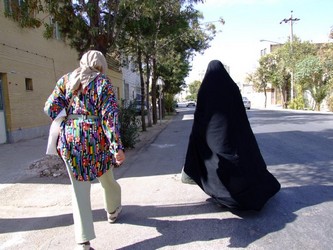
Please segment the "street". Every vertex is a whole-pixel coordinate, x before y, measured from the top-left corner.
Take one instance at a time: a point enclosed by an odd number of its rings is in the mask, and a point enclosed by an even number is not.
[[[107,223],[99,184],[93,184],[91,195],[94,212],[95,229],[97,238],[90,243],[96,249],[234,249],[238,248],[255,249],[333,249],[333,114],[324,113],[271,110],[250,110],[246,112],[269,170],[277,177],[282,187],[279,193],[270,200],[260,212],[246,211],[235,211],[219,207],[196,185],[183,184],[180,180],[180,172],[184,161],[189,135],[191,129],[194,109],[182,108],[151,143],[138,150],[128,153],[127,162],[120,168],[115,170],[115,174],[122,188],[123,202],[123,211],[117,223],[111,225]],[[1,183],[0,235],[1,249],[72,249],[74,244],[74,232],[72,224],[70,187],[67,178],[57,179],[44,179],[29,176],[28,180],[21,180],[18,184],[3,182],[4,167],[10,168],[8,176],[14,176],[14,169],[7,155],[8,164],[0,163]]]

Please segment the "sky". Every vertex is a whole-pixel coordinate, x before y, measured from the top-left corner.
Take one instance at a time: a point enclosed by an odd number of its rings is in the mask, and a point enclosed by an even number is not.
[[[201,80],[209,62],[215,59],[219,60],[229,67],[231,76],[236,83],[244,83],[247,74],[254,72],[258,64],[261,50],[268,47],[273,43],[259,40],[267,40],[279,43],[287,42],[291,34],[290,22],[279,24],[284,18],[289,19],[293,10],[292,17],[301,19],[293,24],[293,35],[299,37],[302,41],[323,42],[333,42],[329,37],[330,30],[333,25],[333,0],[269,0],[205,0],[205,4],[197,4],[195,7],[203,13],[204,17],[203,22],[212,22],[217,21],[221,16],[225,21],[224,25],[216,23],[217,29],[221,30],[210,44],[212,46],[201,55],[197,55],[193,58],[192,65],[192,69],[186,80],[187,85],[195,80]]]

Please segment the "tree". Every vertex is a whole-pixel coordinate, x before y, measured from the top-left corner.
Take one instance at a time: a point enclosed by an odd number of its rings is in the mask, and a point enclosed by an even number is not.
[[[199,89],[201,85],[201,81],[196,80],[194,81],[193,82],[189,84],[188,89],[189,87],[189,92],[190,94],[185,98],[188,100],[197,100],[197,94]]]
[[[128,18],[125,23],[125,27],[121,35],[121,42],[120,46],[124,53],[130,53],[143,68],[139,71],[146,74],[146,88],[145,94],[148,99],[147,93],[151,93],[153,118],[153,123],[157,124],[157,112],[156,103],[158,92],[156,83],[158,78],[162,78],[165,84],[163,91],[171,91],[170,93],[180,89],[180,86],[184,84],[184,79],[190,70],[189,59],[194,52],[200,52],[209,47],[209,42],[215,35],[215,27],[210,25],[209,29],[202,29],[199,24],[202,15],[190,5],[182,6],[178,0],[158,0],[154,1],[146,1],[138,7],[133,4],[133,15]],[[141,54],[140,60],[137,53],[139,50]]]
[[[153,122],[157,124],[156,105],[157,89],[156,85],[157,79],[166,72],[165,68],[169,66],[172,70],[172,78],[167,75],[163,76],[170,86],[174,84],[181,85],[189,70],[189,58],[195,52],[201,52],[209,47],[209,42],[215,35],[215,25],[209,25],[204,29],[199,25],[199,21],[202,17],[201,13],[194,9],[193,3],[204,2],[199,0],[154,0],[140,0],[136,1],[126,0],[78,0],[74,1],[58,0],[43,1],[39,0],[27,0],[23,3],[32,14],[41,12],[49,14],[53,21],[51,25],[35,16],[29,16],[39,25],[34,25],[32,21],[24,27],[34,28],[44,24],[46,29],[45,37],[51,38],[54,24],[59,25],[60,31],[67,42],[79,52],[79,56],[89,49],[96,49],[113,58],[118,57],[122,53],[130,55],[137,64],[140,73],[142,98],[148,99],[148,93],[151,93],[153,108]],[[180,55],[174,63],[174,67],[170,67],[171,55],[178,52]],[[28,18],[23,15],[17,15],[21,21]],[[164,90],[177,89],[178,88],[169,87]],[[175,78],[175,74],[179,78],[175,81],[170,80]],[[143,131],[145,120],[142,116]],[[182,69],[177,73],[177,65]],[[165,65],[161,67],[163,60]],[[146,72],[146,77],[142,76]],[[142,105],[146,102],[142,100]]]
[[[38,0],[19,1],[25,3],[17,9],[28,9],[29,13],[44,13],[50,15],[52,23],[48,23],[48,18],[39,19],[37,15],[28,15],[29,19],[25,16],[21,15],[16,19],[22,27],[27,27],[36,28],[43,24],[45,27],[44,37],[51,38],[53,34],[54,25],[58,25],[61,33],[65,40],[74,48],[78,51],[80,55],[89,49],[95,49],[101,51],[104,55],[113,48],[118,35],[122,28],[124,21],[130,13],[128,6],[132,2],[128,0],[119,1],[115,0],[79,0],[75,1],[59,0],[50,0],[46,1]],[[8,15],[10,17],[14,18],[14,16]],[[37,23],[40,25],[33,25]]]
[[[321,61],[319,57],[310,55],[296,65],[296,72],[295,77],[296,79],[302,87],[303,90],[308,90],[315,102],[315,109],[319,111],[322,102],[328,94],[329,89],[330,85],[330,81],[332,78],[331,72],[333,69],[331,62],[325,61]]]
[[[289,75],[289,82],[286,86],[289,90],[287,93],[293,94],[296,98],[292,100],[288,98],[285,103],[287,105],[295,108],[301,105],[298,103],[304,103],[303,94],[300,87],[295,84],[297,84],[294,80],[295,70],[295,66],[298,62],[302,60],[308,55],[315,55],[317,51],[316,46],[308,41],[302,42],[298,37],[294,37],[292,42],[289,41],[286,43],[276,51],[280,59],[280,63],[284,66],[283,67]],[[293,82],[293,87],[292,85]],[[296,89],[296,94],[295,92]]]
[[[324,62],[331,70],[330,71],[326,73],[329,74],[330,78],[328,89],[328,94],[326,100],[327,98],[327,104],[331,111],[333,111],[333,72],[332,68],[333,62],[333,43],[325,43],[321,45],[317,54],[317,55],[323,63]]]
[[[315,55],[317,50],[315,46],[309,42],[303,42],[298,38],[296,36],[294,40],[291,44],[289,41],[282,45],[276,47],[276,49],[271,53],[262,57],[259,62],[259,67],[256,72],[254,79],[257,79],[259,89],[264,87],[267,82],[271,83],[273,87],[277,88],[281,92],[282,98],[282,102],[284,109],[291,105],[289,98],[288,98],[291,91],[291,82],[293,79],[295,72],[295,65],[300,61],[307,55]],[[303,95],[300,91],[300,89],[298,86],[294,87],[297,91],[298,99],[303,99]]]
[[[264,92],[265,100],[264,106],[266,109],[267,103],[267,91],[266,93],[267,85],[268,83],[273,81],[272,75],[274,74],[273,69],[274,71],[273,56],[272,58],[270,54],[263,56],[259,59],[259,66],[256,70],[252,75],[248,75],[246,79],[247,82],[251,82],[253,83],[253,87],[255,91],[259,92],[263,91]]]

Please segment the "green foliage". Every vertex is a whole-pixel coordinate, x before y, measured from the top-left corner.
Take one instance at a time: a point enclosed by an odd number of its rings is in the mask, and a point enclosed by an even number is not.
[[[217,27],[212,23],[200,24],[203,19],[202,13],[194,8],[195,3],[200,3],[204,0],[142,0],[138,1],[128,0],[115,1],[110,0],[77,1],[57,0],[26,0],[28,13],[35,13],[42,12],[52,18],[53,24],[48,23],[49,18],[44,18],[42,22],[45,27],[44,37],[52,39],[55,22],[63,39],[78,51],[79,57],[89,49],[95,49],[117,60],[121,54],[131,57],[132,62],[137,63],[136,68],[140,71],[141,87],[143,97],[150,92],[153,105],[153,119],[156,123],[156,96],[158,91],[156,84],[158,78],[162,78],[164,82],[163,92],[173,94],[179,93],[185,85],[185,79],[191,69],[190,62],[195,53],[201,53],[210,46],[209,44],[215,36]],[[224,25],[224,20],[220,18],[220,23]],[[36,22],[41,20],[33,18]]]
[[[275,69],[274,60],[271,56],[272,55],[265,55],[260,58],[259,62],[259,66],[254,73],[247,76],[246,80],[247,82],[251,82],[253,83],[253,87],[255,91],[260,92],[265,91],[268,82],[272,81],[272,76],[274,72]]]
[[[175,111],[176,102],[174,100],[174,95],[170,94],[166,94],[164,97],[164,101],[165,109],[167,113],[171,113]]]
[[[23,28],[39,28],[42,24],[42,20],[38,19],[35,14],[41,11],[42,9],[41,1],[39,0],[27,0],[25,1],[9,1],[11,2],[4,1],[5,9],[5,16],[15,21]]]
[[[54,30],[54,26],[53,24],[49,24],[45,23],[44,26],[45,26],[45,30],[43,34],[43,36],[47,39],[49,39],[53,37]]]
[[[293,99],[293,100],[289,102],[288,107],[290,109],[300,110],[304,110],[305,108],[305,104],[303,96],[297,96],[297,97]]]
[[[53,24],[49,24],[49,18],[39,19],[36,14],[41,12],[51,17],[54,23],[57,23],[59,30],[69,44],[81,54],[89,49],[96,49],[105,54],[112,48],[114,48],[116,38],[123,25],[123,21],[127,18],[127,6],[132,1],[128,0],[117,1],[111,0],[77,1],[57,0],[50,0],[46,1],[40,0],[27,0],[23,1],[12,1],[5,6],[6,10],[5,15],[18,22],[21,27],[38,28],[43,24],[45,27],[44,37],[51,38],[53,34]]]
[[[215,35],[215,25],[203,28],[200,26],[199,21],[203,18],[201,13],[193,8],[193,5],[187,3],[196,1],[162,0],[155,1],[132,1],[127,6],[128,17],[124,22],[124,27],[119,34],[118,47],[125,54],[130,56],[138,63],[141,79],[145,79],[145,84],[151,84],[149,91],[151,94],[153,118],[153,123],[157,123],[156,106],[156,101],[158,93],[157,83],[157,79],[162,78],[164,82],[163,93],[175,94],[179,92],[185,84],[184,80],[190,70],[190,61],[195,52],[202,52],[209,47],[209,43]],[[151,79],[150,83],[147,79]]]
[[[190,95],[186,96],[186,100],[195,100],[193,101],[197,100],[197,94],[201,85],[201,81],[196,80],[191,83],[190,83],[188,87],[189,87],[189,94]]]
[[[325,63],[321,61],[319,57],[317,56],[310,55],[298,63],[295,68],[296,68],[295,80],[301,85],[304,90],[309,90],[310,93],[316,104],[316,109],[319,110],[322,102],[326,97],[330,93],[328,92],[330,84],[331,76],[328,72],[331,72],[333,69],[330,65]]]
[[[120,131],[122,138],[122,142],[125,148],[134,148],[136,143],[138,142],[139,132],[139,125],[136,116],[136,110],[135,105],[134,103],[130,103],[126,108],[125,105],[122,105],[119,110],[119,119],[121,126]]]
[[[275,46],[273,52],[262,57],[259,62],[260,65],[256,72],[248,76],[248,81],[252,81],[257,91],[262,89],[268,81],[274,87],[281,91],[284,108],[289,103],[288,107],[297,109],[306,108],[306,100],[303,99],[303,92],[308,90],[315,102],[318,110],[321,103],[330,92],[331,80],[333,76],[333,45],[329,43],[325,44],[314,44],[307,41],[303,42],[296,36],[292,43],[289,41],[284,44]],[[294,77],[294,91],[297,90],[297,98],[291,101],[288,98],[291,91],[291,86],[292,74]]]

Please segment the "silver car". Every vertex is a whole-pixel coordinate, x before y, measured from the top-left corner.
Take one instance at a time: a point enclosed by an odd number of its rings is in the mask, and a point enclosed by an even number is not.
[[[251,101],[246,97],[242,97],[243,101],[244,107],[249,110],[251,107]]]
[[[196,106],[196,102],[194,101],[188,101],[186,107],[195,107]]]

